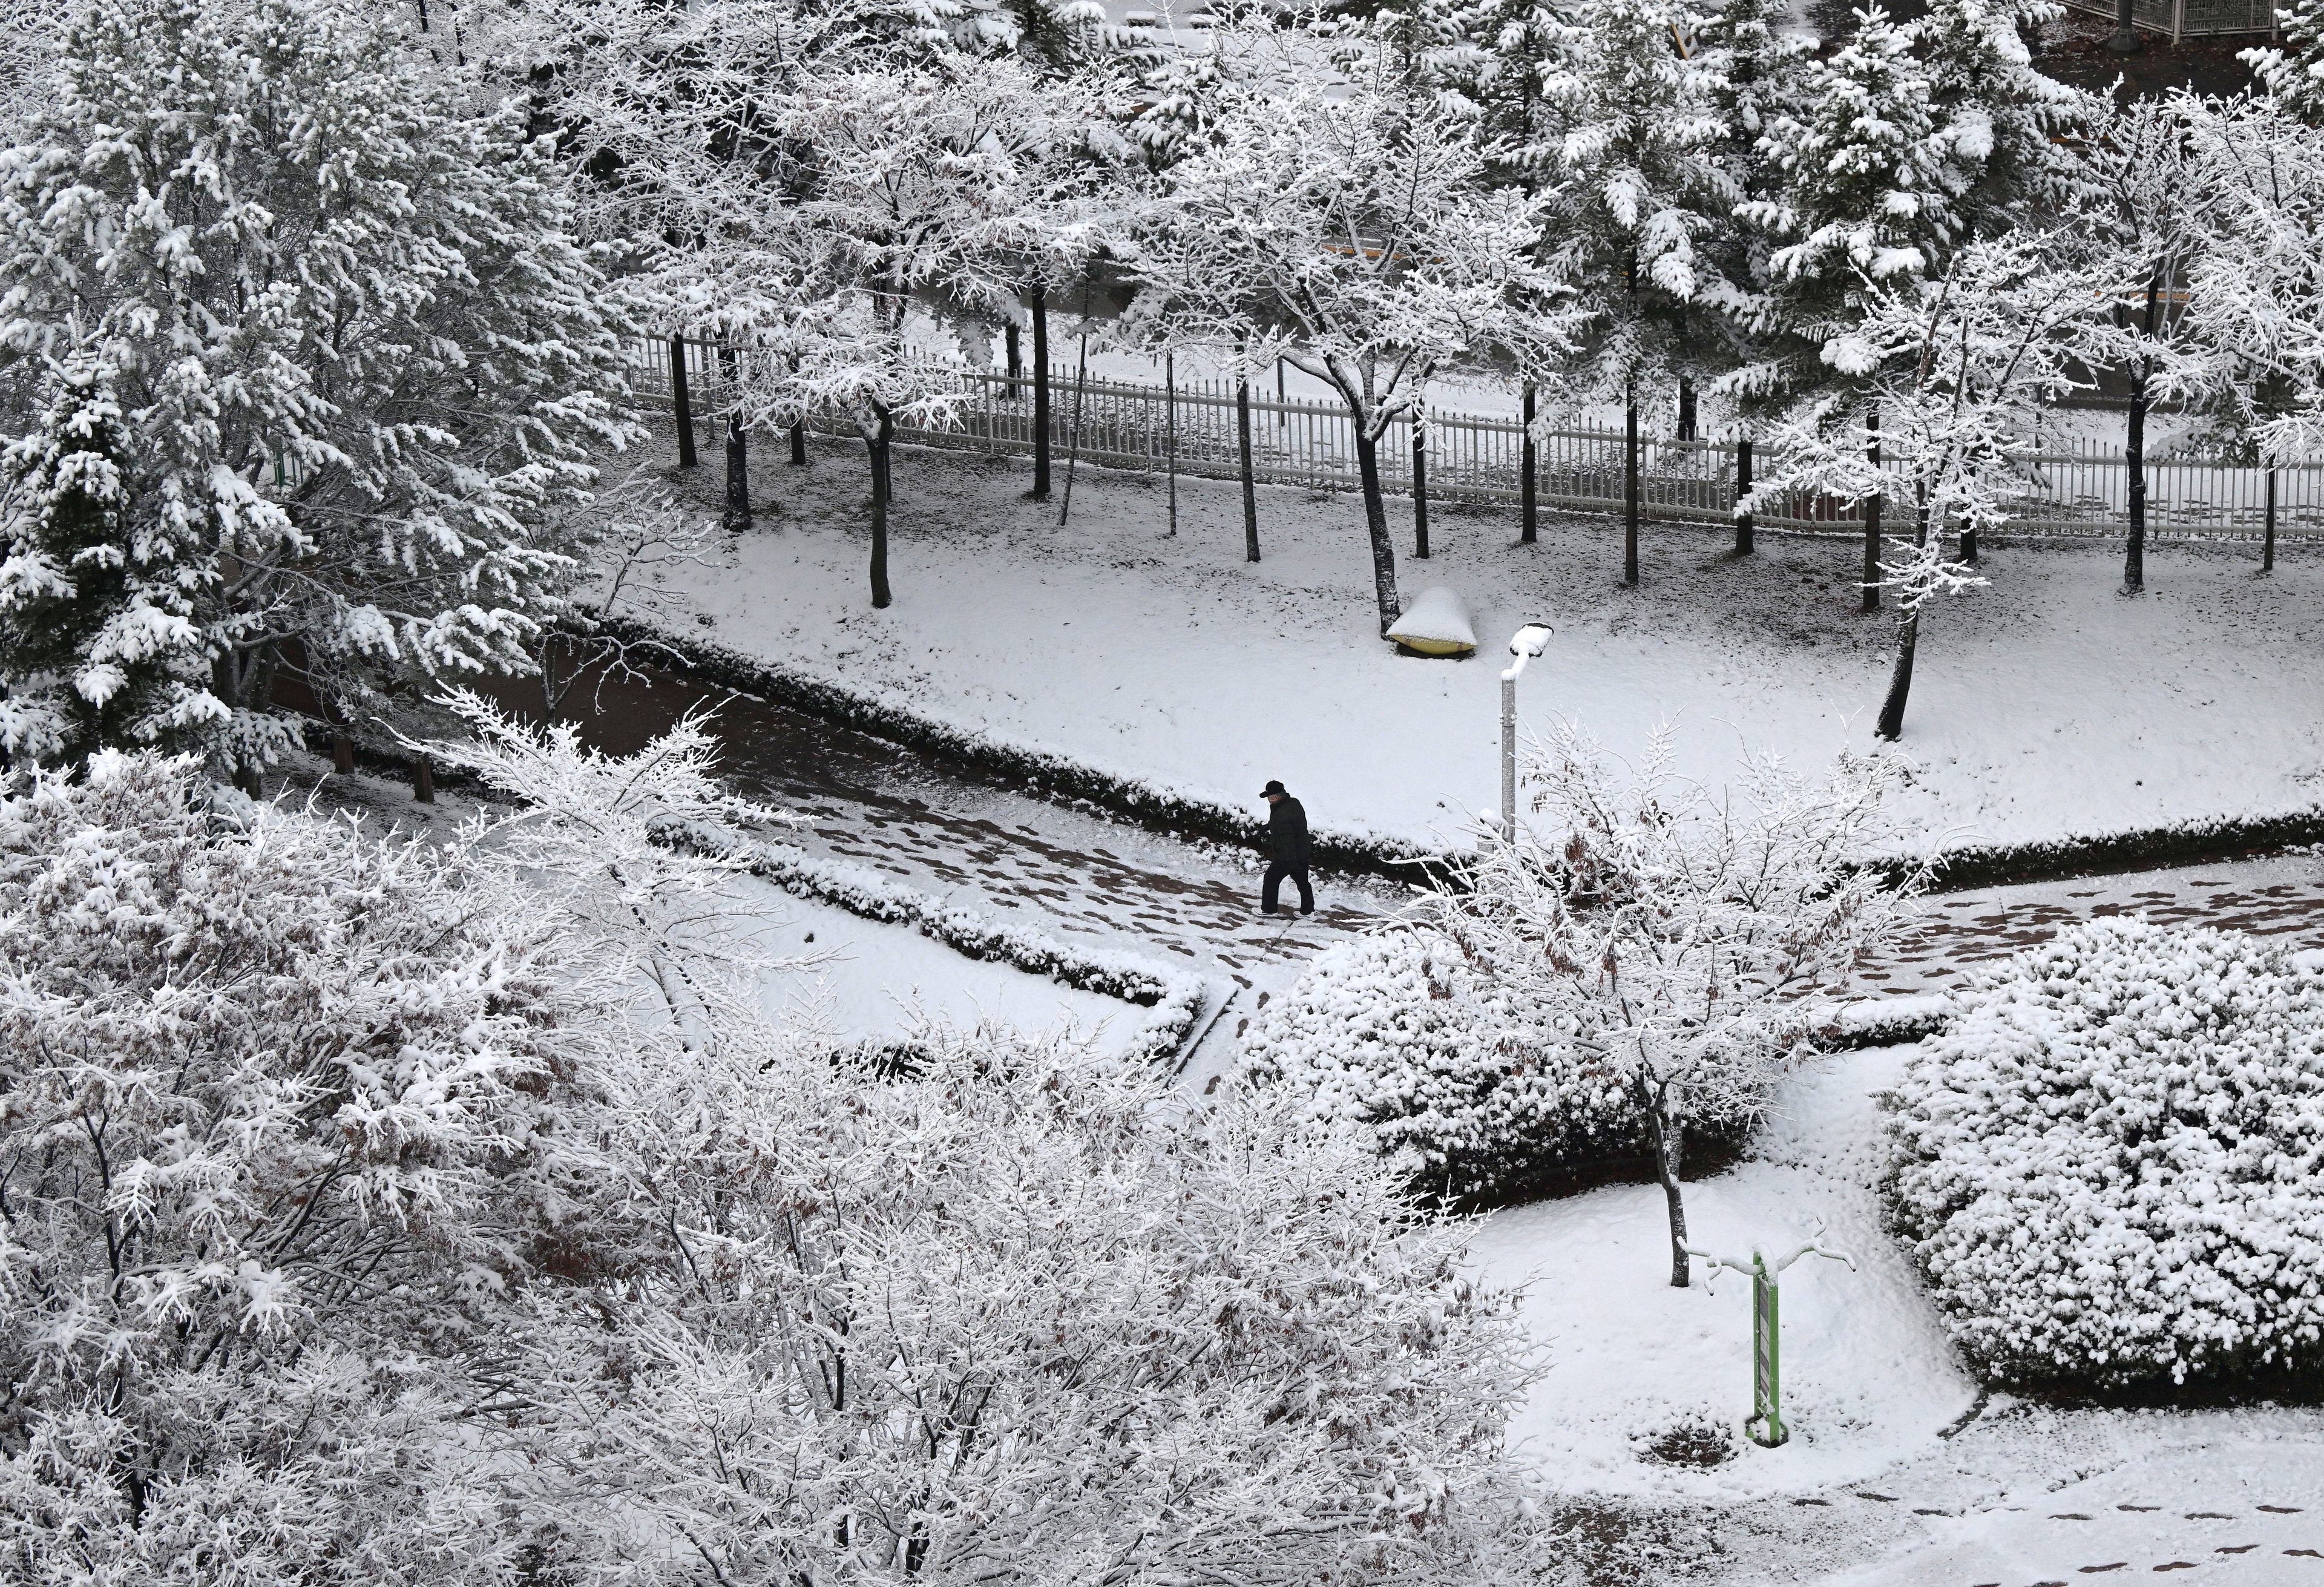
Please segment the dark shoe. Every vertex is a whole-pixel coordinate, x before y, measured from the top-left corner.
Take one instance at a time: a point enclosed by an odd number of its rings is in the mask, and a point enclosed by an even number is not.
[[[1270,906],[1262,906],[1260,912],[1265,915],[1273,916],[1279,912],[1276,907]]]
[[[1310,916],[1314,912],[1312,905],[1301,909],[1298,912],[1302,918]]]

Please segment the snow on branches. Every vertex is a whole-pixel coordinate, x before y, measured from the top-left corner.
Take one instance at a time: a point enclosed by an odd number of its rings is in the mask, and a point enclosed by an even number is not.
[[[1402,928],[1331,953],[1259,1036],[1252,1061],[1264,1078],[1285,1084],[1316,1117],[1362,1121],[1426,1182],[1462,1195],[1503,1191],[1607,1155],[1617,1130],[1631,1130],[1646,1148],[1669,1204],[1673,1284],[1689,1281],[1680,1176],[1686,1141],[1733,1144],[1757,1121],[1775,1078],[1814,1047],[1839,982],[1906,921],[1926,867],[1894,855],[1898,832],[1883,807],[1897,771],[1886,761],[1844,756],[1826,781],[1811,781],[1770,758],[1749,761],[1731,789],[1718,794],[1674,777],[1666,735],[1631,778],[1618,778],[1591,743],[1568,726],[1527,760],[1536,819],[1511,843],[1493,835],[1463,874],[1464,887],[1432,895]]]
[[[1237,350],[1243,368],[1279,356],[1330,385],[1351,415],[1373,568],[1379,628],[1384,635],[1400,612],[1377,451],[1390,425],[1418,409],[1433,371],[1506,352],[1530,364],[1570,349],[1573,315],[1555,306],[1562,293],[1533,258],[1539,234],[1537,203],[1517,191],[1483,185],[1484,152],[1461,122],[1400,92],[1392,51],[1379,41],[1340,62],[1347,82],[1325,84],[1291,58],[1273,76],[1253,71],[1260,86],[1222,95],[1202,141],[1162,173],[1160,195],[1117,245],[1141,292],[1134,314],[1175,320],[1183,340]]]
[[[0,154],[0,340],[18,362],[6,426],[23,434],[90,369],[120,411],[117,612],[185,613],[155,654],[190,697],[172,708],[227,763],[251,772],[291,731],[272,714],[272,680],[299,650],[357,691],[437,674],[521,666],[569,561],[547,528],[595,479],[589,451],[627,439],[621,357],[595,272],[573,237],[564,174],[549,144],[529,138],[520,107],[473,115],[452,85],[413,69],[379,25],[315,0],[265,0],[244,9],[176,0],[89,0],[64,42],[61,69],[25,143]]]
[[[698,727],[616,761],[488,722],[467,762],[525,802],[434,845],[210,791],[193,761],[97,752],[81,778],[42,776],[0,797],[0,1563],[9,1573],[499,1583],[523,1571],[563,1579],[1051,1584],[1196,1578],[1259,1583],[1480,1582],[1538,1572],[1502,1429],[1528,1378],[1510,1308],[1466,1270],[1460,1226],[1430,1216],[1363,1140],[1237,1088],[1199,1112],[1174,1105],[1159,1075],[991,1030],[928,1032],[900,1058],[763,1022],[761,999],[699,994],[736,962],[690,915],[736,866],[663,839],[669,827],[747,817],[710,783]]]

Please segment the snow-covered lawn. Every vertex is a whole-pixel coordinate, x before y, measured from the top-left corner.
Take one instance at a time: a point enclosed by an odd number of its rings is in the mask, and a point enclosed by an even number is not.
[[[1549,1370],[1513,1423],[1510,1435],[1544,1478],[1563,1491],[1733,1499],[1862,1481],[1936,1444],[1937,1434],[1973,1405],[1977,1389],[1957,1363],[1903,1250],[1881,1230],[1872,1187],[1881,1151],[1874,1093],[1895,1077],[1898,1048],[1845,1054],[1787,1083],[1751,1158],[1728,1173],[1685,1187],[1691,1244],[1739,1259],[1755,1241],[1793,1249],[1823,1227],[1825,1243],[1855,1258],[1856,1270],[1811,1256],[1785,1270],[1781,1286],[1783,1403],[1792,1441],[1770,1451],[1739,1436],[1751,1407],[1752,1346],[1749,1281],[1722,1271],[1707,1290],[1699,1261],[1693,1288],[1670,1287],[1665,1202],[1655,1185],[1621,1186],[1502,1211],[1487,1218],[1473,1250],[1484,1275],[1499,1285],[1526,1285],[1523,1313],[1529,1333],[1544,1347]],[[1702,1419],[1737,1430],[1732,1460],[1709,1467],[1655,1461],[1644,1446],[1676,1427]]]
[[[1738,1255],[1753,1241],[1799,1242],[1824,1222],[1827,1242],[1855,1256],[1857,1271],[1810,1256],[1785,1271],[1781,1292],[1783,1400],[1792,1442],[1767,1451],[1739,1436],[1751,1405],[1749,1285],[1726,1273],[1714,1294],[1668,1287],[1665,1204],[1655,1186],[1618,1186],[1492,1213],[1472,1247],[1482,1271],[1497,1283],[1526,1283],[1522,1315],[1549,1368],[1510,1428],[1522,1459],[1565,1501],[1658,1527],[1689,1561],[1614,1580],[1812,1581],[1828,1587],[2019,1587],[2122,1572],[2197,1571],[2188,1581],[2264,1584],[2324,1581],[2324,1411],[2266,1407],[2196,1412],[2054,1407],[1998,1395],[1980,1405],[1901,1248],[1881,1229],[1872,1187],[1880,1156],[1874,1093],[1894,1081],[1903,1048],[1842,1055],[1786,1085],[1763,1142],[1734,1170],[1686,1187],[1693,1244]],[[1707,1419],[1734,1430],[1731,1460],[1708,1468],[1645,1459],[1645,1444],[1674,1428]]]
[[[1573,716],[1619,753],[1636,753],[1659,723],[1677,724],[1683,770],[1715,781],[1746,744],[1821,761],[1843,746],[1866,747],[1888,669],[1891,622],[1856,613],[1857,544],[1764,537],[1757,557],[1734,560],[1715,531],[1647,526],[1640,588],[1619,587],[1619,527],[1609,520],[1545,520],[1538,546],[1517,548],[1513,514],[1434,512],[1434,559],[1400,567],[1406,595],[1442,581],[1463,595],[1487,646],[1467,662],[1399,656],[1375,637],[1359,505],[1277,488],[1261,492],[1262,564],[1242,562],[1239,497],[1231,484],[1182,479],[1179,537],[1166,540],[1162,481],[1082,469],[1064,530],[1056,503],[1027,503],[1022,464],[908,450],[898,454],[892,608],[872,611],[865,585],[865,472],[860,449],[824,445],[803,471],[757,447],[761,529],[676,578],[722,642],[905,697],[918,709],[1254,809],[1264,780],[1286,780],[1318,824],[1441,840],[1496,796],[1498,647],[1521,620],[1547,617],[1558,634],[1520,688],[1527,723]],[[2265,577],[2247,548],[2153,549],[2145,597],[2120,598],[2117,549],[2087,545],[1999,548],[1986,558],[1992,585],[1930,614],[1902,750],[1921,766],[1914,812],[1957,841],[2015,841],[2310,806],[2324,762],[2324,564],[2297,547]],[[717,471],[706,466],[687,487],[708,506]]]
[[[1034,1036],[1057,1034],[1093,1038],[1095,1050],[1114,1055],[1130,1046],[1142,1030],[1147,1010],[1117,999],[1070,988],[1004,964],[971,959],[908,927],[871,922],[832,905],[798,899],[768,883],[744,877],[737,880],[738,907],[767,922],[762,943],[770,951],[816,959],[809,967],[768,980],[766,1010],[787,1022],[823,1029],[848,1041],[905,1038],[924,1023],[970,1030],[987,1021]]]

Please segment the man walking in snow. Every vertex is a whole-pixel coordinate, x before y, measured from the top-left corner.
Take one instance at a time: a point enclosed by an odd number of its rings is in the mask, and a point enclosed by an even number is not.
[[[1313,914],[1314,896],[1309,879],[1309,838],[1307,824],[1302,802],[1289,796],[1281,780],[1269,780],[1262,793],[1270,808],[1268,826],[1272,860],[1266,872],[1262,892],[1262,912],[1270,916],[1278,912],[1278,895],[1282,881],[1287,876],[1296,883],[1300,898],[1300,915]]]

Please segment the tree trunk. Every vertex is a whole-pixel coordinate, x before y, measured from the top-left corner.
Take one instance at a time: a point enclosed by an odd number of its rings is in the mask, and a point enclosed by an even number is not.
[[[416,802],[431,805],[436,801],[431,759],[423,753],[415,758],[411,770],[413,797]]]
[[[1005,361],[1007,378],[1013,383],[1021,380],[1023,373],[1020,328],[1012,319],[1004,327]]]
[[[1678,385],[1676,438],[1684,441],[1696,440],[1698,434],[1698,409],[1696,391],[1690,378],[1681,376]]]
[[[1537,450],[1533,430],[1536,417],[1536,397],[1534,383],[1528,381],[1524,383],[1521,410],[1523,430],[1520,447],[1520,544],[1536,544],[1537,531]]]
[[[1384,639],[1400,614],[1392,543],[1386,515],[1377,456],[1377,438],[1360,420],[1353,426],[1365,514],[1372,557],[1380,636]]]
[[[1888,690],[1876,725],[1876,736],[1891,742],[1900,738],[1912,680],[1917,638],[1918,610],[1906,611],[1899,623],[1897,643]]]
[[[2264,516],[2263,572],[2272,572],[2275,559],[2277,484],[2275,468],[2270,466],[2265,474]]]
[[[2147,490],[2144,469],[2144,423],[2147,407],[2144,379],[2134,380],[2127,423],[2126,461],[2127,482],[2128,528],[2124,563],[2123,593],[2129,595],[2143,594]]]
[[[788,429],[790,466],[807,466],[807,428],[803,420],[794,421]]]
[[[1691,1287],[1691,1258],[1686,1249],[1687,1232],[1681,1179],[1683,1132],[1682,1123],[1670,1116],[1666,1107],[1642,1078],[1637,1088],[1647,1119],[1658,1180],[1665,1195],[1671,1246],[1672,1266],[1671,1287]]]
[[[696,467],[698,462],[682,335],[669,338],[674,423],[677,430],[679,468],[687,469]]]
[[[1236,390],[1236,404],[1240,476],[1246,540],[1246,561],[1256,564],[1261,560],[1256,500],[1249,385],[1246,371],[1239,374]]]
[[[728,405],[725,441],[725,490],[721,528],[732,535],[749,531],[753,526],[748,466],[746,429],[740,400],[739,357],[730,346],[721,350]]]
[[[1625,441],[1625,546],[1623,583],[1628,586],[1638,584],[1639,461],[1638,410],[1634,379],[1626,392]]]
[[[1964,525],[1960,533],[1959,559],[1965,564],[1974,566],[1979,561],[1979,548],[1977,530],[1974,522]]]
[[[890,412],[883,407],[877,409],[878,421],[874,434],[866,439],[871,459],[872,488],[872,536],[870,576],[873,608],[885,609],[892,601],[888,577],[888,517],[890,496],[890,458],[893,425]]]
[[[354,743],[351,733],[343,725],[333,728],[333,768],[336,774],[344,776],[352,774],[354,770]]]
[[[1918,608],[1904,611],[1899,621],[1896,649],[1889,687],[1876,724],[1876,736],[1892,742],[1900,738],[1911,686],[1917,641]],[[1929,532],[1928,510],[1924,503],[1916,508],[1915,547],[1926,546]]]
[[[1426,429],[1425,421],[1416,413],[1413,425],[1412,455],[1412,482],[1414,506],[1415,556],[1417,560],[1430,558],[1426,466]]]
[[[1877,612],[1881,605],[1880,577],[1881,522],[1883,494],[1877,487],[1864,504],[1863,560],[1860,610],[1866,613]],[[1877,407],[1868,414],[1868,459],[1876,468],[1880,465],[1879,415]]]
[[[1755,514],[1745,505],[1754,487],[1754,458],[1752,439],[1748,435],[1738,441],[1736,457],[1736,499],[1738,509],[1736,526],[1735,549],[1738,555],[1751,555],[1755,550]]]
[[[1176,436],[1175,374],[1175,355],[1166,353],[1166,466],[1167,480],[1167,538],[1176,538],[1178,524],[1178,507],[1176,480]]]
[[[2134,595],[2144,593],[2144,554],[2146,526],[2147,487],[2144,467],[2144,431],[2149,405],[2150,364],[2142,357],[2134,376],[2128,417],[2126,451],[2129,526],[2125,561],[2124,594]],[[2146,284],[2142,324],[2145,335],[2152,337],[2155,330],[2160,295],[2160,265],[2156,266]]]
[[[1036,502],[1047,500],[1051,488],[1050,404],[1046,290],[1036,287],[1030,295],[1030,315],[1033,336],[1033,405],[1034,483],[1028,495]]]
[[[1080,339],[1080,353],[1069,430],[1068,462],[1065,484],[1058,522],[1059,529],[1066,527],[1077,466],[1086,378],[1088,334],[1085,328]],[[1084,301],[1084,326],[1087,325],[1087,305]]]

